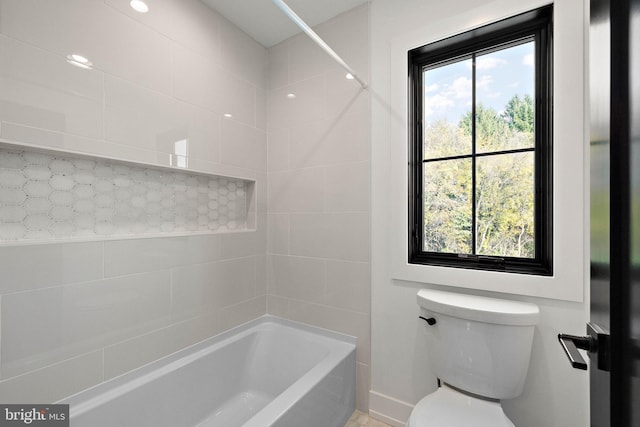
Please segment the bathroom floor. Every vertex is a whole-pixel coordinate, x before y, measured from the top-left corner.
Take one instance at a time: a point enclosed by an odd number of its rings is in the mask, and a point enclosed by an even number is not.
[[[369,415],[356,410],[351,417],[345,426],[346,427],[390,427],[389,425],[382,422],[369,417]]]

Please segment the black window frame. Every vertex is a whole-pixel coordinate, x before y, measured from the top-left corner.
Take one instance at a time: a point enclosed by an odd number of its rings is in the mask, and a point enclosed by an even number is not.
[[[409,147],[408,170],[408,214],[408,263],[438,266],[549,276],[553,274],[553,118],[553,6],[549,5],[413,49],[408,52]],[[531,38],[535,40],[535,86],[534,91],[535,121],[534,160],[535,203],[534,212],[535,258],[505,257],[480,255],[427,252],[423,250],[424,217],[423,212],[423,108],[423,71],[430,66],[454,61],[459,58],[502,48]],[[475,217],[475,188],[473,188],[473,211]],[[472,132],[475,148],[475,123]],[[472,110],[475,116],[475,92]],[[473,149],[473,159],[478,155]]]

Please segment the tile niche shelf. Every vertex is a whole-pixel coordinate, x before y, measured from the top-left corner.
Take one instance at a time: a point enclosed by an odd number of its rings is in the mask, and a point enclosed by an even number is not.
[[[250,231],[255,229],[255,212],[251,211],[255,182],[250,180],[220,176],[170,168],[166,168],[67,153],[39,150],[27,147],[0,144],[0,245],[27,243],[134,238]]]

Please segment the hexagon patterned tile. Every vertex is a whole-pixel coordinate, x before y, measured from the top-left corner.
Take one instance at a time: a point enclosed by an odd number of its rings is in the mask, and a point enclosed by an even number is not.
[[[122,163],[104,159],[77,157],[26,150],[0,147],[0,242],[97,237],[141,236],[151,234],[209,232],[247,229],[247,198],[250,182],[240,179],[198,174]]]

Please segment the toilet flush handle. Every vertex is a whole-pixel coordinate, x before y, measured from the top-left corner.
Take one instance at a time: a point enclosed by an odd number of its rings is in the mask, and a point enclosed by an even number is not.
[[[436,319],[432,317],[428,318],[421,316],[418,317],[428,323],[428,325],[432,326],[436,324]]]

